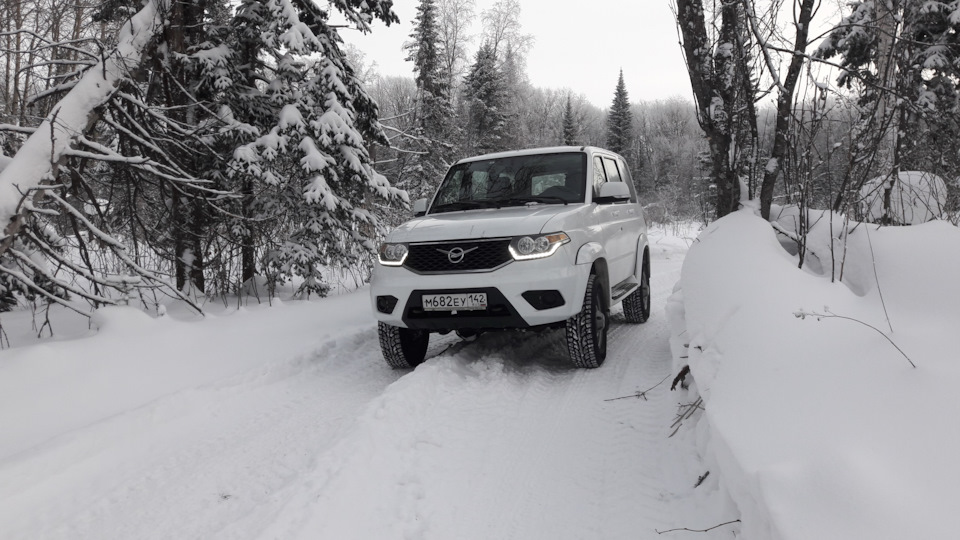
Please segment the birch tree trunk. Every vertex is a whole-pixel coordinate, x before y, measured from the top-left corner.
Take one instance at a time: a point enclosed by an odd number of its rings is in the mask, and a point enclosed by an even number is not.
[[[677,19],[690,80],[696,103],[699,123],[707,138],[711,156],[711,176],[717,187],[716,217],[722,217],[736,210],[739,204],[740,186],[736,168],[731,165],[733,138],[731,110],[735,94],[735,63],[730,53],[736,38],[737,24],[736,3],[724,3],[721,8],[721,27],[717,46],[711,43],[707,32],[704,9],[702,0],[677,0]]]

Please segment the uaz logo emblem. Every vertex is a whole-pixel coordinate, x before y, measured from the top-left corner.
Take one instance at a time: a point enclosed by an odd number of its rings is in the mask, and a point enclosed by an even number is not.
[[[448,259],[451,264],[457,264],[463,261],[466,254],[475,250],[479,248],[476,246],[465,250],[460,247],[456,247],[449,250],[445,250],[437,248],[437,251],[446,254]]]

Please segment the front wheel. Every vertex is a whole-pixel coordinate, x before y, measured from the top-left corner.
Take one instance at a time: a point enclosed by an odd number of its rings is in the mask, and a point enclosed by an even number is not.
[[[425,330],[420,330],[397,327],[379,321],[378,326],[379,340],[383,356],[387,363],[394,369],[403,369],[416,367],[424,361],[429,341],[429,332]]]
[[[580,368],[597,368],[605,361],[607,345],[608,315],[604,309],[602,297],[602,288],[597,281],[597,276],[593,274],[589,277],[581,311],[566,321],[566,338],[568,353],[574,365]]]
[[[623,311],[627,322],[632,323],[643,323],[648,320],[651,312],[650,287],[649,278],[647,270],[643,269],[641,273],[640,286],[623,300]]]

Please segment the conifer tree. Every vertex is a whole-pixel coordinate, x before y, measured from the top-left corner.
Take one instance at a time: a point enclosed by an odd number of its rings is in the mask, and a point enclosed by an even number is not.
[[[490,45],[485,43],[477,52],[476,59],[466,79],[466,94],[469,112],[469,145],[471,151],[482,152],[489,152],[506,149],[505,135],[506,125],[506,97],[503,76],[497,66],[495,53]]]
[[[574,113],[570,96],[568,94],[562,121],[563,137],[563,144],[570,146],[577,144],[578,134],[577,122]]]
[[[409,54],[406,59],[414,64],[415,81],[419,92],[418,120],[425,133],[438,135],[442,133],[450,114],[449,96],[440,62],[439,39],[437,24],[437,11],[434,0],[420,0],[417,10],[414,29],[410,36],[414,40],[404,45]]]
[[[233,129],[250,135],[233,152],[233,180],[238,183],[255,183],[254,221],[269,221],[271,234],[262,244],[263,262],[271,278],[279,283],[296,276],[304,280],[300,290],[322,294],[327,290],[321,271],[330,264],[354,264],[374,247],[369,228],[377,226],[377,218],[368,206],[371,199],[389,199],[403,195],[374,170],[366,147],[369,142],[388,144],[377,119],[378,107],[366,93],[352,66],[346,61],[337,30],[327,22],[328,14],[311,0],[243,0],[234,23],[239,34],[255,41],[248,48],[273,60],[258,64],[252,72],[236,77],[237,92],[257,95],[260,81],[265,81],[263,98],[247,101],[249,118],[238,119]],[[361,30],[366,29],[371,16],[381,17],[389,23],[395,20],[387,2],[367,2],[363,10],[348,8],[344,12]],[[292,12],[299,20],[284,15]],[[245,86],[255,80],[258,86]]]
[[[418,6],[414,29],[410,36],[412,41],[404,45],[408,53],[407,60],[413,62],[417,92],[415,111],[416,128],[414,135],[416,152],[405,186],[415,198],[427,196],[437,185],[445,172],[450,146],[446,141],[451,134],[453,113],[447,77],[442,64],[438,23],[438,11],[433,0],[421,0]]]
[[[624,81],[622,69],[621,68],[612,105],[607,117],[607,149],[625,155],[632,145],[632,115],[628,96]]]

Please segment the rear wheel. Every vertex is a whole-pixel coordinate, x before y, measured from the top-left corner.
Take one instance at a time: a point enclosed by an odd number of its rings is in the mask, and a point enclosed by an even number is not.
[[[649,278],[646,268],[641,271],[640,286],[633,292],[624,299],[622,304],[625,317],[628,323],[644,323],[649,319],[650,313],[650,289]]]
[[[414,368],[424,361],[429,341],[429,332],[425,330],[420,330],[397,327],[379,321],[378,326],[379,340],[383,356],[387,363],[394,369]]]
[[[566,321],[566,337],[568,353],[574,365],[580,368],[597,368],[605,361],[607,343],[608,315],[603,306],[602,289],[597,280],[597,276],[594,274],[589,277],[581,311]]]

